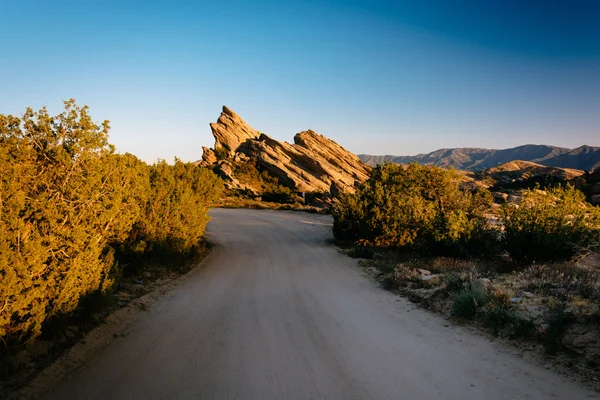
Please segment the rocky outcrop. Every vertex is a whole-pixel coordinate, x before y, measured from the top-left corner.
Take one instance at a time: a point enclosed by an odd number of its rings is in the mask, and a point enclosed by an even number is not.
[[[353,192],[357,185],[365,181],[369,176],[370,168],[361,162],[357,156],[349,152],[335,142],[311,130],[298,133],[294,138],[294,144],[278,141],[252,128],[230,109],[224,106],[217,123],[210,124],[215,141],[215,150],[204,149],[202,165],[220,165],[223,161],[217,161],[218,156],[232,162],[253,162],[262,170],[277,178],[281,184],[299,192],[329,192],[331,187],[343,192]],[[228,169],[226,173],[220,173],[226,181],[235,186],[235,176]],[[219,171],[223,168],[219,166]]]
[[[344,192],[353,191],[356,186],[368,178],[369,170],[357,157],[329,139],[312,131],[306,131],[298,134],[294,137],[294,144],[277,141],[263,134],[257,140],[249,141],[240,146],[239,151],[257,160],[260,167],[279,179],[279,182],[297,191],[309,191],[328,192],[333,181]]]
[[[215,141],[215,145],[214,149],[218,151],[225,151],[228,156],[233,156],[240,145],[249,139],[255,139],[260,136],[260,132],[252,128],[237,114],[224,105],[222,112],[216,123],[211,123],[210,125]]]
[[[202,147],[203,151],[202,159],[201,164],[206,165],[211,165],[216,163],[217,162],[217,158],[215,152],[211,149],[206,147]]]
[[[224,180],[226,188],[246,192],[255,195],[257,194],[255,188],[240,182],[235,176],[233,168],[230,161],[226,160],[221,160],[214,164],[213,172],[219,176],[220,178]]]

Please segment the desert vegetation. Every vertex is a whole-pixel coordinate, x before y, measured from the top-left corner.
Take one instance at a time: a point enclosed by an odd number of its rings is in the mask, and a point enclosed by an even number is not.
[[[469,192],[460,189],[460,175],[452,170],[447,170],[437,167],[425,167],[414,163],[405,167],[394,164],[386,164],[376,166],[371,177],[353,194],[342,194],[332,210],[334,217],[334,234],[337,239],[360,246],[370,246],[378,248],[394,248],[427,253],[465,253],[484,233],[485,223],[484,212],[492,203],[491,195],[485,191]]]
[[[476,324],[497,336],[518,340],[519,345],[537,346],[551,354],[569,354],[564,363],[588,374],[600,368],[600,331],[596,322],[600,319],[600,273],[597,253],[600,242],[600,208],[591,205],[582,192],[569,185],[554,185],[541,190],[537,187],[521,190],[519,201],[493,205],[491,193],[483,187],[469,188],[462,184],[459,172],[432,166],[383,164],[376,166],[371,177],[353,194],[341,194],[332,208],[334,220],[333,232],[336,240],[345,245],[349,253],[365,259],[361,262],[385,288],[398,291],[414,301],[448,316]]]
[[[332,208],[334,219],[333,231],[337,240],[347,244],[375,249],[391,249],[425,255],[474,257],[478,258],[493,257],[504,254],[514,261],[556,261],[569,259],[576,255],[596,250],[600,241],[600,209],[586,202],[584,194],[570,186],[556,186],[543,191],[536,188],[524,190],[519,204],[505,203],[496,214],[500,224],[490,224],[490,214],[494,212],[491,192],[481,187],[471,190],[461,187],[461,175],[455,171],[433,166],[423,166],[413,163],[406,166],[387,164],[376,166],[371,177],[352,194],[341,194]]]
[[[271,175],[265,170],[260,168],[255,159],[247,158],[243,160],[229,162],[232,173],[235,177],[237,184],[244,189],[227,188],[218,203],[218,207],[231,208],[245,208],[302,211],[314,213],[329,213],[328,201],[330,197],[328,193],[318,192],[305,192],[305,199],[301,197],[299,193],[280,183],[278,178]],[[209,169],[215,170],[218,175],[223,173],[220,166],[209,166]]]
[[[52,117],[45,108],[36,112],[28,108],[20,119],[11,115],[0,115],[0,336],[3,347],[31,341],[40,334],[50,319],[70,313],[85,299],[98,293],[107,293],[124,276],[140,272],[148,258],[162,257],[168,262],[191,255],[200,243],[207,221],[209,207],[221,196],[222,181],[209,170],[176,160],[172,166],[163,161],[150,166],[130,154],[118,154],[108,140],[109,122],[94,123],[87,107],[80,107],[72,100],[65,103],[64,111]]]

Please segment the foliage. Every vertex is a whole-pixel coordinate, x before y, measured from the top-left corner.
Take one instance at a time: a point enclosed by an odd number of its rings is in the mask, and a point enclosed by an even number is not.
[[[541,333],[542,339],[546,348],[546,351],[553,354],[561,347],[566,324],[565,323],[566,316],[565,313],[566,306],[565,302],[557,302],[553,304],[552,303],[545,317],[545,328]]]
[[[472,246],[474,242],[488,228],[482,213],[492,204],[491,194],[484,191],[474,193],[460,189],[460,176],[456,171],[430,166],[422,166],[413,163],[407,166],[400,166],[393,164],[378,165],[374,170],[370,179],[361,186],[355,194],[341,194],[339,203],[334,205],[332,211],[334,218],[334,234],[338,240],[381,247],[410,248],[424,252],[448,254],[478,252]]]
[[[68,100],[62,113],[52,117],[45,108],[37,112],[27,109],[22,118],[0,114],[0,339],[20,341],[37,336],[45,320],[54,315],[72,311],[83,297],[97,291],[104,292],[114,284],[114,247],[126,242],[135,246],[139,231],[154,240],[165,232],[165,242],[179,251],[199,239],[207,220],[207,206],[217,195],[221,186],[211,174],[191,165],[178,162],[172,167],[162,163],[150,167],[130,154],[118,155],[108,141],[109,121],[97,124],[92,120],[87,107],[78,107],[73,100]],[[165,206],[165,198],[182,204]]]
[[[458,316],[468,318],[472,318],[476,316],[479,308],[485,306],[490,300],[489,294],[477,289],[471,288],[460,293],[454,297],[452,309],[453,313]]]
[[[525,288],[526,290],[548,294],[555,289],[566,289],[567,293],[580,296],[587,299],[600,301],[600,270],[578,265],[572,262],[563,262],[565,263],[543,264],[539,264],[530,266],[519,273],[519,280],[526,283]]]
[[[134,254],[138,256],[152,257],[161,256],[172,257],[173,253],[178,254],[188,254],[200,240],[203,234],[209,219],[207,214],[209,209],[219,198],[222,191],[222,181],[208,170],[199,168],[189,163],[184,163],[176,159],[174,165],[169,165],[165,161],[161,161],[149,167],[149,193],[148,200],[143,209],[142,217],[135,224],[124,246],[121,246],[122,255],[130,256]]]
[[[462,278],[459,274],[455,273],[448,273],[443,275],[443,282],[445,283],[446,287],[449,292],[458,292],[462,291],[464,287]]]
[[[218,147],[214,150],[217,160],[223,160],[228,158],[229,152],[223,147]]]
[[[524,191],[520,205],[510,204],[505,205],[502,212],[502,220],[505,227],[504,240],[505,246],[513,259],[522,261],[527,260],[532,261],[557,260],[570,258],[579,252],[598,247],[600,236],[600,209],[592,206],[586,202],[583,193],[570,186],[564,188],[558,187],[543,191],[536,189]]]
[[[291,204],[299,202],[301,200],[292,190],[287,187],[280,185],[274,185],[269,188],[263,192],[262,196],[261,196],[264,201],[285,204]]]
[[[254,188],[260,193],[262,201],[283,204],[292,204],[301,202],[301,198],[289,188],[280,184],[277,178],[270,176],[267,171],[260,171],[255,160],[239,162],[234,164],[235,174],[236,178],[241,182]]]
[[[484,310],[483,315],[484,320],[493,330],[495,337],[499,334],[501,329],[508,330],[510,337],[515,339],[520,338],[529,338],[533,336],[536,330],[534,322],[530,319],[523,318],[511,305],[506,302],[498,302],[492,301],[487,309]]]

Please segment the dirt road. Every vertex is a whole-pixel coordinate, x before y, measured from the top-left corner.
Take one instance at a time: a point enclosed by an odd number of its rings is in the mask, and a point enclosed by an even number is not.
[[[595,394],[545,369],[518,358],[511,351],[427,312],[416,309],[414,305],[379,288],[362,274],[355,261],[337,252],[326,240],[330,235],[331,217],[298,213],[251,210],[220,210],[212,211],[213,220],[209,226],[210,239],[218,244],[204,268],[195,270],[186,281],[155,304],[127,329],[125,337],[115,339],[103,352],[47,393],[47,399],[299,399],[486,399],[598,399]]]

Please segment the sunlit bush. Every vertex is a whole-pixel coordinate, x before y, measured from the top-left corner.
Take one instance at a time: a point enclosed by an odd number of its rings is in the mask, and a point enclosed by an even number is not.
[[[353,194],[340,195],[339,203],[334,205],[332,211],[334,218],[334,234],[336,238],[343,241],[381,247],[409,248],[429,253],[461,253],[478,250],[470,248],[483,236],[488,227],[482,213],[491,205],[491,195],[484,191],[473,193],[460,189],[460,175],[455,171],[431,166],[386,164],[377,166],[373,171],[372,176]]]
[[[90,293],[108,289],[113,283],[114,248],[126,242],[133,246],[134,226],[153,242],[159,241],[180,251],[198,242],[208,220],[207,209],[221,190],[221,183],[213,174],[192,165],[176,162],[173,167],[162,162],[150,167],[130,154],[118,155],[108,141],[109,121],[96,125],[86,107],[78,107],[72,99],[66,102],[64,112],[51,117],[45,108],[37,112],[27,109],[22,118],[0,115],[0,339],[23,340],[38,335],[44,321],[55,314],[71,312],[82,297]]]
[[[580,252],[584,252],[598,248],[600,236],[600,208],[592,206],[586,202],[584,194],[570,186],[566,188],[558,187],[542,191],[537,189],[525,190],[520,204],[509,204],[504,207],[502,214],[502,220],[505,227],[504,241],[506,248],[512,257],[517,260],[556,260],[569,258]]]

